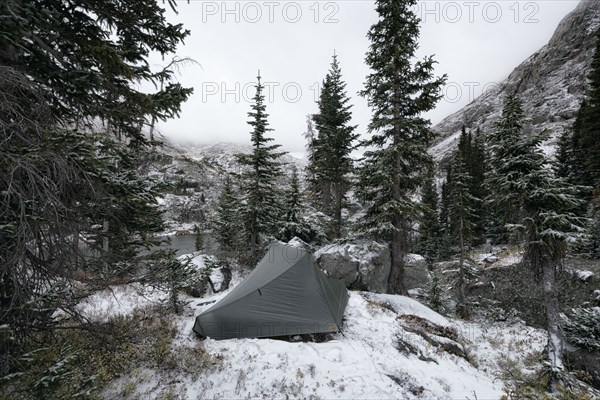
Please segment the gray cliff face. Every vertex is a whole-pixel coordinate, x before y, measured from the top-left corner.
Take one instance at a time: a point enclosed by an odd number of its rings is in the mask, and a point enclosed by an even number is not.
[[[548,43],[513,70],[511,74],[502,82],[490,89],[459,111],[447,117],[433,128],[439,138],[429,151],[438,160],[445,158],[456,146],[462,125],[474,129],[480,127],[483,132],[490,132],[500,114],[504,97],[509,93],[516,91],[523,101],[525,111],[530,123],[529,129],[534,133],[548,129],[553,135],[545,149],[551,155],[556,137],[572,126],[585,90],[585,85],[596,43],[595,34],[600,26],[600,0],[582,0],[575,10],[562,20]]]

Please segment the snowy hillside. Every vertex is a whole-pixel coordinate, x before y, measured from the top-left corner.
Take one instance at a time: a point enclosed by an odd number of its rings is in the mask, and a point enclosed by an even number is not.
[[[578,7],[561,21],[550,41],[542,48],[513,70],[507,78],[490,89],[459,111],[447,117],[433,128],[440,138],[429,151],[438,160],[443,159],[457,144],[460,131],[463,125],[472,129],[481,128],[482,132],[489,132],[500,113],[503,99],[509,93],[516,91],[523,100],[525,114],[531,117],[530,121],[533,132],[550,131],[552,136],[546,148],[546,153],[551,153],[556,137],[572,125],[581,101],[595,46],[595,33],[600,25],[600,3],[596,0],[582,0]]]
[[[181,144],[173,143],[166,146],[165,153],[173,156],[186,157],[198,161],[203,161],[217,165],[229,172],[240,172],[235,157],[236,154],[249,154],[252,150],[251,145],[244,145],[226,142],[219,142],[219,143],[208,145]],[[301,168],[306,164],[304,160],[293,155],[287,154],[282,157],[283,164],[295,165]]]
[[[136,387],[129,397],[158,398],[167,392],[186,398],[312,398],[481,399],[499,399],[503,394],[502,366],[508,361],[518,366],[540,354],[546,341],[544,332],[519,324],[490,324],[449,320],[410,298],[392,295],[380,295],[364,292],[352,292],[345,314],[343,332],[331,335],[323,341],[303,342],[300,338],[287,341],[271,339],[200,340],[192,332],[194,317],[228,292],[200,299],[192,299],[182,315],[173,316],[176,332],[173,344],[182,355],[202,347],[211,361],[208,366],[201,360],[196,361],[205,368],[200,375],[190,375],[183,371],[167,371],[142,367],[119,379],[104,394],[104,398],[117,398],[127,387]],[[106,317],[109,309],[114,314],[128,314],[136,307],[146,307],[161,297],[159,293],[140,295],[132,289],[125,288],[100,295],[91,301],[90,316]]]
[[[145,173],[149,176],[170,184],[171,188],[158,200],[166,215],[167,223],[169,228],[167,234],[177,233],[189,233],[197,225],[202,226],[209,218],[224,182],[228,175],[241,172],[239,165],[236,160],[236,154],[243,154],[251,152],[251,147],[232,143],[220,143],[212,145],[202,145],[167,143],[163,147],[159,148],[154,160],[149,164]],[[287,154],[282,157],[283,169],[287,174],[291,173],[291,166],[295,164],[299,171],[303,171],[305,164],[305,160],[294,155]]]

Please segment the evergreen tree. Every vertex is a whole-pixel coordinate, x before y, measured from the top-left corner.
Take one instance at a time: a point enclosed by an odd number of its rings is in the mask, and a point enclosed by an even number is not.
[[[241,228],[240,224],[239,205],[239,201],[235,194],[230,177],[228,176],[225,181],[217,202],[215,217],[212,223],[216,239],[224,250],[231,250],[236,249],[239,243],[239,233]]]
[[[486,161],[485,150],[480,133],[474,138],[470,130],[468,133],[464,125],[459,140],[459,144],[455,158],[458,157],[463,165],[464,171],[468,176],[469,185],[467,194],[472,200],[469,205],[471,209],[470,220],[473,224],[473,228],[468,240],[468,245],[481,243],[484,241],[485,229],[483,204],[484,188],[484,165]]]
[[[474,234],[478,217],[475,211],[475,207],[481,202],[471,194],[472,188],[471,183],[472,179],[467,162],[463,159],[460,151],[456,156],[452,172],[452,176],[449,197],[449,212],[451,231],[450,237],[458,242],[459,257],[457,282],[458,296],[458,311],[460,316],[464,318],[469,316],[469,309],[466,297],[466,289],[469,282],[472,278],[474,262],[468,256],[468,247]]]
[[[303,197],[300,188],[300,182],[296,166],[293,166],[290,182],[290,186],[285,197],[285,204],[283,225],[280,230],[279,234],[279,238],[284,241],[287,242],[295,237],[299,238],[306,242],[310,241],[310,228],[303,219],[302,214],[304,207]]]
[[[567,148],[562,152],[571,154],[571,160],[565,160],[561,157],[559,161],[566,170],[571,170],[575,173],[570,178],[573,183],[586,186],[593,187],[594,181],[592,174],[581,172],[587,170],[586,160],[588,152],[584,142],[584,121],[587,117],[589,108],[585,99],[584,99],[581,104],[575,121],[573,125],[570,144],[567,145],[561,142],[559,144]],[[560,155],[561,147],[558,150]]]
[[[17,1],[1,2],[0,15],[11,16],[3,19],[3,28],[0,34],[0,65],[22,71],[49,104],[53,115],[70,126],[94,129],[98,120],[110,123],[112,135],[138,142],[145,142],[140,128],[150,118],[165,120],[179,114],[181,103],[193,92],[173,81],[174,70],[152,71],[147,59],[152,51],[164,56],[174,52],[178,46],[190,33],[179,24],[173,25],[166,21],[166,12],[161,1],[124,0],[118,7],[109,2],[87,2],[72,4],[59,0],[40,1]],[[154,93],[141,91],[139,81],[163,82],[162,89]],[[176,1],[168,0],[169,6],[175,11]]]
[[[452,162],[445,167],[445,178],[442,184],[441,192],[440,207],[441,242],[440,253],[442,258],[449,256],[452,252],[451,250],[453,246],[450,211],[450,206],[452,187],[452,167],[453,169]]]
[[[386,240],[390,246],[392,262],[388,290],[393,293],[406,293],[403,281],[404,273],[404,258],[409,249],[408,237],[412,221],[418,214],[418,204],[413,196],[422,184],[423,178],[433,161],[426,150],[433,136],[429,121],[421,115],[432,109],[441,97],[440,90],[445,81],[445,77],[437,78],[433,76],[434,60],[428,57],[412,65],[418,46],[419,20],[413,12],[416,0],[403,1],[378,0],[375,5],[380,18],[371,28],[368,34],[371,44],[365,60],[372,71],[367,78],[364,90],[360,93],[367,98],[373,113],[368,129],[372,136],[363,143],[370,148],[364,154],[363,164],[359,172],[359,183],[357,193],[367,206],[365,215],[361,223],[362,232]]]
[[[28,347],[32,332],[52,331],[58,322],[56,315],[72,315],[75,322],[82,322],[76,305],[83,295],[74,282],[80,274],[89,273],[85,287],[102,288],[118,275],[132,281],[155,276],[171,256],[160,251],[140,252],[143,248],[154,249],[154,234],[163,229],[162,219],[157,207],[158,183],[139,176],[139,171],[147,144],[142,129],[150,121],[165,120],[177,114],[192,90],[172,82],[172,71],[153,72],[147,59],[151,51],[166,56],[173,53],[189,32],[166,21],[166,12],[159,1],[122,0],[117,8],[113,2],[66,2],[62,0],[0,2],[2,28],[0,34],[0,213],[0,319],[7,329],[0,339],[0,375],[10,371],[21,353],[33,349]],[[163,88],[155,91],[141,90],[140,82],[164,82]],[[81,238],[85,238],[93,256],[82,257],[80,250],[83,245]]]
[[[485,178],[486,168],[488,164],[488,157],[483,134],[478,129],[476,134],[473,138],[472,145],[472,151],[470,163],[471,189],[471,195],[478,201],[474,204],[475,212],[474,244],[481,244],[485,242],[487,230],[486,221],[487,210],[485,206],[485,200],[488,195],[485,183]]]
[[[353,161],[350,155],[355,146],[358,135],[354,133],[356,126],[349,125],[352,118],[350,100],[345,91],[346,84],[342,80],[341,70],[336,56],[334,54],[330,69],[323,83],[319,101],[319,112],[313,116],[318,135],[318,139],[314,141],[314,177],[318,183],[316,187],[317,197],[320,201],[319,209],[332,218],[331,236],[337,238],[341,236],[342,222],[342,211],[345,207],[347,202],[347,193],[350,188],[350,175],[353,171]]]
[[[548,357],[554,373],[559,373],[563,366],[564,339],[561,326],[557,284],[556,279],[558,272],[562,267],[568,244],[578,238],[582,231],[584,223],[576,214],[577,209],[581,206],[580,187],[573,186],[564,180],[553,176],[539,147],[531,161],[533,165],[528,174],[519,179],[518,186],[522,192],[523,221],[526,238],[524,261],[540,275],[546,309],[548,340]],[[551,375],[549,380],[550,390],[554,391],[559,380],[559,375]]]
[[[493,222],[492,233],[503,241],[508,241],[510,231],[507,224],[521,223],[520,207],[522,192],[518,186],[521,178],[529,173],[532,167],[530,158],[535,151],[536,141],[523,141],[524,114],[521,100],[514,94],[509,94],[505,100],[502,113],[490,138],[492,154],[490,161],[492,169],[488,177],[488,186],[491,194],[489,201],[492,208],[492,212],[497,219]]]
[[[250,253],[253,258],[257,257],[263,235],[272,235],[276,233],[282,210],[280,193],[277,186],[277,179],[282,176],[281,166],[279,159],[285,153],[276,151],[281,145],[268,144],[275,139],[265,137],[266,133],[272,130],[268,125],[266,109],[263,92],[264,87],[261,82],[260,73],[257,78],[256,93],[249,114],[250,119],[248,123],[253,129],[251,133],[252,153],[237,155],[238,161],[244,169],[241,175],[242,202],[240,211],[243,224],[243,243],[247,243]]]
[[[599,245],[600,241],[600,189],[600,31],[597,35],[597,40],[595,52],[588,77],[589,86],[585,97],[582,103],[573,127],[572,144],[572,156],[570,165],[566,164],[574,172],[571,180],[578,184],[582,184],[590,187],[584,195],[587,201],[587,207],[585,211],[590,218],[588,225],[589,240],[584,250],[594,257],[600,257]],[[583,207],[579,214],[584,215]]]
[[[461,133],[459,137],[458,152],[461,158],[465,161],[466,165],[467,171],[470,175],[471,171],[472,149],[472,138],[471,131],[467,132],[466,128],[463,124],[461,131]]]
[[[318,205],[319,182],[317,181],[316,170],[317,166],[316,165],[315,155],[317,140],[317,134],[315,131],[312,114],[308,114],[306,117],[306,131],[302,134],[306,141],[306,145],[305,146],[307,153],[306,179],[309,193],[309,199],[313,204]]]
[[[576,154],[580,157],[586,172],[584,175],[589,176],[589,181],[584,183],[593,187],[596,192],[600,191],[600,33],[598,33],[596,48],[588,77],[589,85],[585,102],[581,107],[578,124],[575,131],[576,139]]]
[[[553,167],[556,175],[559,177],[569,181],[573,181],[575,177],[573,173],[573,134],[566,129],[559,137],[555,153],[556,159]]]
[[[435,182],[435,177],[433,169],[428,174],[423,185],[421,203],[423,208],[421,220],[419,227],[419,241],[418,243],[419,251],[426,259],[430,263],[440,259],[442,228],[440,222],[440,217],[438,213],[439,201],[438,193]]]
[[[563,368],[562,359],[564,342],[560,321],[560,311],[556,283],[556,275],[563,262],[568,243],[578,236],[583,228],[581,219],[576,216],[574,212],[580,206],[582,201],[578,194],[580,188],[554,176],[540,148],[540,143],[547,138],[547,134],[536,135],[528,137],[522,134],[522,125],[523,118],[518,98],[514,95],[507,98],[504,109],[495,138],[494,157],[496,168],[494,182],[496,183],[497,199],[506,198],[514,209],[507,215],[511,218],[506,221],[514,229],[519,229],[524,233],[525,241],[524,262],[540,275],[546,309],[548,340],[548,355],[553,373]],[[558,376],[550,375],[550,389],[555,390]],[[497,158],[502,155],[502,162]]]

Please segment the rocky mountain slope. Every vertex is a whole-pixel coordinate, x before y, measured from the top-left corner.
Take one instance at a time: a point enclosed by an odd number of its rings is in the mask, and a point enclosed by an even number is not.
[[[474,129],[481,128],[482,132],[490,131],[501,112],[503,98],[509,93],[516,91],[524,102],[525,113],[530,117],[530,128],[534,134],[547,129],[553,134],[546,148],[547,153],[551,153],[556,137],[572,126],[584,92],[586,79],[595,49],[595,33],[600,26],[600,0],[582,0],[576,9],[562,20],[548,43],[513,70],[507,78],[484,93],[459,111],[447,117],[434,127],[439,139],[429,151],[438,160],[442,159],[456,146],[462,125]]]
[[[241,173],[240,167],[236,160],[235,154],[251,152],[251,147],[232,143],[219,143],[212,145],[189,145],[170,143],[166,143],[153,157],[145,172],[149,176],[169,184],[170,189],[163,194],[159,201],[166,217],[169,228],[168,232],[186,233],[192,231],[196,225],[203,226],[209,218],[227,176],[232,173]],[[305,165],[305,161],[285,153],[281,159],[285,173],[289,175],[293,164],[301,171]],[[281,185],[284,186],[288,184],[282,180]]]

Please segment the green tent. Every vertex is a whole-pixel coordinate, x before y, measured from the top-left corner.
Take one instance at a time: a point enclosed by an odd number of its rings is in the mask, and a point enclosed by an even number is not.
[[[210,308],[197,316],[193,330],[201,336],[219,339],[269,337],[314,333],[337,332],[340,328],[344,311],[348,301],[348,293],[342,281],[326,277],[314,263],[312,255],[303,249],[275,242],[269,248],[268,252],[248,277],[223,298]]]

